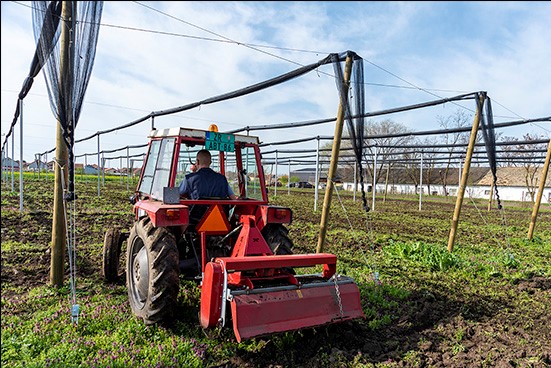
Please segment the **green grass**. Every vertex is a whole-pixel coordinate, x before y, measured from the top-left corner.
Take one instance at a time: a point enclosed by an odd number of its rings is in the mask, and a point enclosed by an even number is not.
[[[416,331],[431,330],[423,339],[435,336],[433,343],[455,356],[464,352],[468,337],[464,329],[451,330],[443,339],[445,320],[459,317],[472,324],[501,313],[515,322],[514,328],[535,332],[533,336],[522,335],[522,344],[533,349],[533,356],[510,358],[518,366],[530,366],[530,360],[541,361],[546,336],[537,334],[541,316],[549,313],[548,298],[517,291],[518,283],[537,277],[551,278],[551,211],[542,208],[534,239],[526,239],[531,210],[530,206],[512,205],[504,228],[500,214],[490,213],[484,218],[466,203],[461,219],[454,251],[450,253],[446,248],[452,208],[443,198],[426,199],[423,211],[417,211],[417,198],[395,197],[377,205],[377,211],[366,214],[361,208],[361,201],[354,202],[348,194],[341,192],[343,207],[334,197],[324,251],[338,255],[337,272],[354,278],[360,290],[361,304],[367,319],[355,323],[357,339],[374,339],[394,330],[394,340],[381,341],[381,346],[395,346],[394,352],[377,361],[366,351],[345,352],[347,327],[320,327],[310,331],[294,331],[236,343],[231,326],[204,331],[198,324],[200,290],[193,282],[181,281],[177,315],[171,327],[146,326],[131,314],[125,285],[104,284],[100,275],[103,236],[106,229],[115,225],[127,230],[132,222],[132,207],[127,200],[131,192],[118,178],[107,180],[101,196],[97,195],[96,182],[79,182],[76,219],[77,259],[76,295],[71,294],[68,275],[62,288],[50,287],[48,283],[52,190],[50,181],[29,176],[26,180],[25,199],[28,208],[19,214],[19,195],[10,191],[9,183],[2,183],[2,296],[1,367],[206,367],[230,364],[249,366],[293,366],[377,367],[416,366],[424,360],[424,351],[413,344],[401,346]],[[288,195],[283,190],[272,203],[293,208],[293,223],[288,226],[297,253],[315,252],[319,230],[320,210],[313,212],[313,194],[303,191]],[[440,306],[441,320],[422,320],[424,305]],[[77,325],[71,321],[71,307],[76,303],[81,308]]]

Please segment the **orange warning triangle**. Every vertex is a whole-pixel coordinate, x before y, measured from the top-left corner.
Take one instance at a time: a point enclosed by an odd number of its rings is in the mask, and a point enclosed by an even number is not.
[[[210,234],[224,234],[228,233],[230,229],[230,225],[226,216],[223,212],[221,205],[215,205],[211,206],[201,221],[196,228],[198,232],[204,232]]]

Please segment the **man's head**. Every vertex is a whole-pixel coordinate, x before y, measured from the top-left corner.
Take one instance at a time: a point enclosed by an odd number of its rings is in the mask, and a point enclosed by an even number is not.
[[[208,150],[204,149],[198,151],[196,158],[196,163],[197,169],[210,167],[211,163],[211,154]]]

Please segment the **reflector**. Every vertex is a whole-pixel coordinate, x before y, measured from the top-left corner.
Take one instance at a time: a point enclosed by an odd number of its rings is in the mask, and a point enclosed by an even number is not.
[[[214,205],[216,206],[211,206],[201,221],[197,226],[197,230],[199,233],[204,232],[210,234],[225,234],[229,232],[230,226],[226,216],[222,209],[221,205]]]

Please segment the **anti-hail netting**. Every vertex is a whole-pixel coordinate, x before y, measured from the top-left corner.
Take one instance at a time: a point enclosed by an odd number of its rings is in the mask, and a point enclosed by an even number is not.
[[[363,206],[366,211],[369,211],[364,189],[362,164],[364,136],[365,114],[365,99],[364,84],[363,59],[356,54],[349,51],[348,54],[353,60],[349,86],[349,91],[344,89],[348,87],[344,80],[344,75],[341,64],[337,59],[336,55],[333,56],[333,61],[334,71],[336,78],[336,83],[344,113],[344,118],[347,124],[349,137],[356,161],[358,167]]]
[[[477,99],[477,105],[481,114],[480,125],[485,144],[488,161],[492,173],[492,177],[498,209],[502,209],[501,201],[499,195],[497,185],[497,163],[495,131],[490,97],[485,96],[484,106],[480,104],[480,99]],[[485,105],[485,111],[483,110]]]
[[[40,35],[41,42],[37,43],[37,48],[28,74],[19,93],[13,120],[11,124],[10,129],[6,136],[6,140],[2,143],[2,150],[4,150],[8,137],[13,133],[13,129],[20,115],[20,103],[26,96],[29,92],[36,77],[42,68],[44,63],[47,58],[39,57],[42,55],[48,55],[52,53],[52,50],[57,41],[58,35],[57,33],[45,33],[44,35]],[[51,2],[48,6],[48,8],[42,12],[42,17],[45,24],[47,23],[52,29],[57,29],[60,18],[61,10],[61,2]]]
[[[68,148],[68,170],[69,176],[68,199],[74,199],[74,134],[79,118],[86,90],[92,71],[95,58],[97,42],[103,6],[103,1],[81,1],[63,2],[69,10],[64,12],[67,19],[63,19],[61,1],[33,1],[33,28],[37,47],[33,65],[45,66],[44,73],[52,112],[61,125],[64,140]],[[25,83],[33,83],[28,77]],[[63,33],[61,27],[67,27]]]

